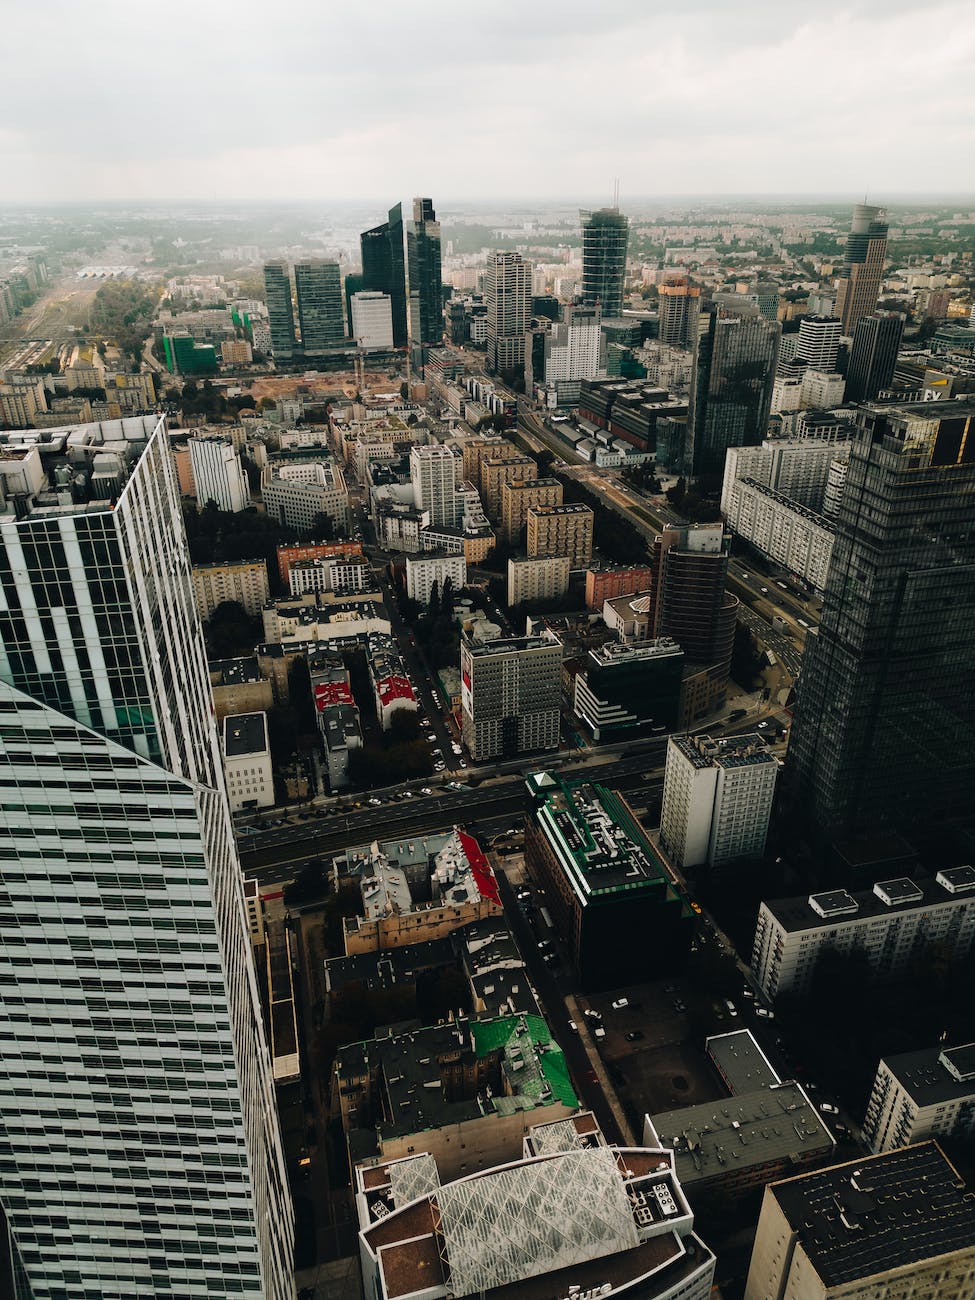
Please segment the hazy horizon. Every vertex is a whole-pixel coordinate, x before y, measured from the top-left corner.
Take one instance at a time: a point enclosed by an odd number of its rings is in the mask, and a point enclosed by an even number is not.
[[[622,205],[762,196],[827,201],[912,198],[914,175],[945,181],[975,157],[975,7],[953,0],[918,7],[907,0],[825,0],[813,11],[789,11],[770,0],[731,6],[719,0],[686,0],[680,5],[606,0],[599,6],[539,0],[533,7],[499,0],[488,10],[462,9],[446,0],[410,7],[379,0],[369,6],[323,7],[304,0],[284,0],[271,11],[215,0],[203,5],[174,0],[163,9],[100,0],[82,10],[68,0],[51,0],[44,7],[4,6],[5,92],[0,124],[0,158],[7,204],[194,202],[336,202],[336,194],[358,196],[349,203],[387,203],[402,195],[428,194],[455,205],[499,193],[518,203],[609,203],[618,177]]]

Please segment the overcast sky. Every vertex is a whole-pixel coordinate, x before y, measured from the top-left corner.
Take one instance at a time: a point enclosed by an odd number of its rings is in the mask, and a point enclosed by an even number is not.
[[[770,0],[272,0],[0,0],[0,200],[97,199],[378,199],[421,193],[450,198],[609,196],[618,175],[622,199],[679,193],[856,193],[955,192],[975,190],[975,4],[970,0],[822,0],[806,5]]]

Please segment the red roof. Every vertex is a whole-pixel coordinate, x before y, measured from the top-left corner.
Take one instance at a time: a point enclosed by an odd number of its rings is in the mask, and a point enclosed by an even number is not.
[[[377,691],[381,705],[385,707],[396,700],[405,700],[415,702],[416,698],[411,685],[409,679],[401,675],[393,675],[377,681]]]
[[[500,907],[501,901],[494,873],[476,839],[458,828],[457,835],[469,864],[480,894]]]
[[[323,711],[328,706],[339,704],[347,704],[352,705],[354,701],[348,682],[339,681],[318,683],[313,688],[316,706],[319,712]]]

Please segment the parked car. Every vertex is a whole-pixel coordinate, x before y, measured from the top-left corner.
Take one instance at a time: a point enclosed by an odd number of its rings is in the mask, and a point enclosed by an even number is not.
[[[575,1021],[570,1019],[568,1022],[568,1026],[569,1030],[573,1032],[578,1033],[578,1026]]]
[[[838,1115],[840,1112],[838,1107],[831,1103],[825,1102],[821,1102],[818,1107],[822,1113],[832,1115]]]
[[[630,1042],[634,1042],[642,1040],[644,1036],[643,1032],[639,1030],[634,1030],[626,1033],[625,1035],[625,1039]]]
[[[606,1039],[606,1030],[600,1025],[595,1028],[593,1032],[594,1037],[598,1040]]]
[[[772,1020],[774,1019],[774,1012],[761,1006],[756,1006],[755,1011],[760,1018]]]
[[[427,787],[423,787],[420,791],[421,795],[428,796],[432,795],[433,792],[431,788]]]
[[[628,998],[622,997],[612,1002],[611,1005],[613,1009],[622,1009],[628,1007],[629,1003]]]

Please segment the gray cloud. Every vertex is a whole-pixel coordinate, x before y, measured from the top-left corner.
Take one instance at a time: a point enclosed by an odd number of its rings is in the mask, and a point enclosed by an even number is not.
[[[422,191],[460,197],[495,194],[568,195],[608,188],[617,174],[630,194],[727,191],[969,188],[975,129],[975,11],[966,0],[937,0],[923,7],[903,0],[830,0],[802,9],[767,0],[683,0],[680,4],[646,0],[496,0],[487,7],[440,0],[280,1],[270,6],[217,0],[171,0],[162,8],[128,0],[50,0],[41,7],[0,0],[4,51],[0,123],[0,165],[9,199],[195,197],[368,198]]]

